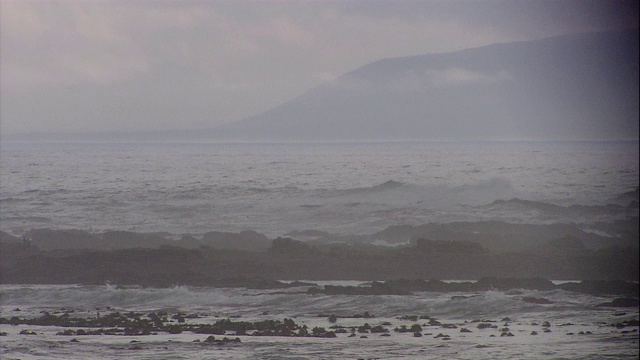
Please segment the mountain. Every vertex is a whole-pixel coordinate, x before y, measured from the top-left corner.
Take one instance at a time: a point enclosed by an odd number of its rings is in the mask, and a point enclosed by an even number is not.
[[[213,138],[257,140],[390,140],[423,139],[486,140],[497,139],[584,140],[638,139],[639,123],[639,34],[637,29],[619,31],[570,35],[531,41],[497,44],[449,53],[384,59],[361,67],[264,113],[215,129]]]

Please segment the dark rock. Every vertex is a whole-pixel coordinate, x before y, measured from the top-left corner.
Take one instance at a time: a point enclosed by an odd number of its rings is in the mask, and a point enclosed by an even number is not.
[[[316,254],[319,252],[317,248],[303,242],[289,238],[279,238],[274,239],[271,246],[268,250],[269,254],[292,255],[309,255]]]
[[[636,307],[636,308],[640,306],[640,302],[639,299],[635,298],[617,298],[610,302],[604,303],[603,303],[597,306],[606,307]]]
[[[524,297],[522,300],[527,303],[542,304],[552,304],[553,302],[549,300],[544,298],[530,297]]]
[[[492,328],[497,329],[498,327],[498,326],[493,324],[487,323],[479,323],[477,326],[478,329],[483,329]]]
[[[271,242],[265,235],[252,231],[243,231],[239,233],[223,232],[209,232],[204,234],[201,243],[204,245],[217,249],[239,250],[250,251],[265,251],[270,248]]]
[[[571,282],[560,284],[557,287],[567,291],[577,292],[595,295],[604,295],[608,294],[617,295],[624,295],[636,297],[640,296],[640,287],[638,283],[615,280],[610,281],[604,280],[583,280],[582,282],[576,283]]]
[[[521,289],[545,291],[553,290],[557,287],[550,281],[542,278],[504,278],[486,277],[478,280],[477,285],[480,290],[500,290],[502,291],[514,289]]]
[[[416,239],[416,250],[425,253],[452,253],[475,254],[481,254],[486,252],[482,245],[468,241],[456,241],[434,240],[430,240],[422,238]]]

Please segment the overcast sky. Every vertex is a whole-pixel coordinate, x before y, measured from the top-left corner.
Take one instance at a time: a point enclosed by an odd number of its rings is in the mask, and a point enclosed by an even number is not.
[[[3,134],[37,131],[67,132],[153,130],[205,128],[240,119],[266,110],[360,66],[383,58],[451,51],[494,43],[534,39],[561,34],[638,27],[638,1],[560,1],[479,1],[390,1],[24,1],[0,0],[0,130]]]

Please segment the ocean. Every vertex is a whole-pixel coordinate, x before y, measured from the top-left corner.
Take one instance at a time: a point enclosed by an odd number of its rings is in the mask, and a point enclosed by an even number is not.
[[[637,192],[639,185],[639,142],[413,142],[245,144],[199,143],[0,143],[0,230],[18,236],[37,228],[83,230],[98,233],[110,230],[161,232],[176,239],[185,234],[199,236],[210,231],[257,231],[271,238],[302,230],[319,230],[338,235],[368,235],[392,226],[491,220],[522,224],[574,223],[603,237],[616,237],[600,224],[638,217]],[[312,295],[299,288],[268,290],[177,286],[172,288],[119,287],[115,286],[0,284],[0,318],[35,318],[48,314],[93,318],[117,312],[191,314],[186,323],[210,324],[223,319],[250,321],[290,319],[309,328],[339,326],[347,331],[332,338],[310,337],[239,336],[241,343],[206,343],[207,335],[189,332],[148,335],[55,335],[66,328],[55,326],[0,324],[0,358],[5,359],[517,359],[638,359],[638,307],[616,308],[601,306],[617,296],[577,294],[561,290],[545,291],[521,290],[450,293],[419,292],[409,295]],[[386,334],[354,331],[366,324],[387,328]],[[418,324],[421,336],[394,330]],[[549,300],[543,304],[524,301],[525,297]],[[360,285],[355,281],[318,283]],[[328,322],[327,315],[337,315],[336,324]],[[431,318],[449,326],[428,324]],[[364,318],[353,315],[366,313],[372,316]],[[496,326],[481,329],[480,323]],[[24,330],[36,335],[19,334]]]
[[[628,205],[628,199],[618,198],[623,193],[636,190],[639,185],[639,142],[399,142],[395,143],[194,144],[122,143],[2,143],[0,151],[0,209],[1,229],[16,234],[35,228],[74,229],[93,231],[121,230],[196,235],[211,231],[232,231],[253,230],[274,237],[301,230],[314,229],[342,235],[372,233],[397,224],[417,225],[432,222],[499,220],[518,223],[589,222],[612,220],[609,213],[549,215],[532,208],[508,208],[496,206],[495,201],[519,199],[563,206],[580,205],[585,206]]]
[[[44,310],[58,316],[67,312],[74,316],[95,317],[98,311],[103,316],[112,312],[140,312],[163,311],[171,315],[180,312],[197,317],[186,322],[211,324],[222,319],[250,321],[290,319],[309,328],[341,326],[348,330],[332,338],[261,336],[240,336],[241,343],[212,344],[204,342],[209,335],[186,332],[179,334],[159,333],[155,335],[78,335],[64,336],[55,334],[71,328],[50,326],[0,325],[0,331],[9,334],[0,338],[0,358],[5,359],[314,359],[628,359],[638,359],[638,308],[616,309],[598,306],[612,297],[585,295],[560,291],[492,291],[477,293],[419,293],[403,296],[312,295],[290,291],[178,287],[166,289],[119,288],[113,286],[37,285],[1,285],[0,290],[0,317],[39,317]],[[366,323],[373,327],[383,324],[388,333],[353,332],[350,328],[359,328]],[[421,325],[421,337],[416,337],[413,332],[402,333],[393,329],[410,326]],[[525,296],[542,297],[553,303],[540,305],[521,301]],[[426,315],[448,326],[430,325]],[[337,315],[336,324],[328,322],[327,314]],[[373,317],[362,319],[353,316],[367,312]],[[21,330],[33,331],[38,335],[19,335]],[[489,324],[495,328],[480,328],[481,323]],[[501,336],[505,329],[514,336]]]

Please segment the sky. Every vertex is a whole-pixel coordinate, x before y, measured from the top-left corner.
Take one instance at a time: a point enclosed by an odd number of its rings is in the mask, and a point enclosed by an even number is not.
[[[638,1],[551,0],[503,1],[486,0],[270,1],[30,1],[0,0],[0,133],[148,131],[208,128],[235,121],[263,112],[356,68],[384,58],[447,52],[495,43],[538,39],[557,35],[638,27]]]

